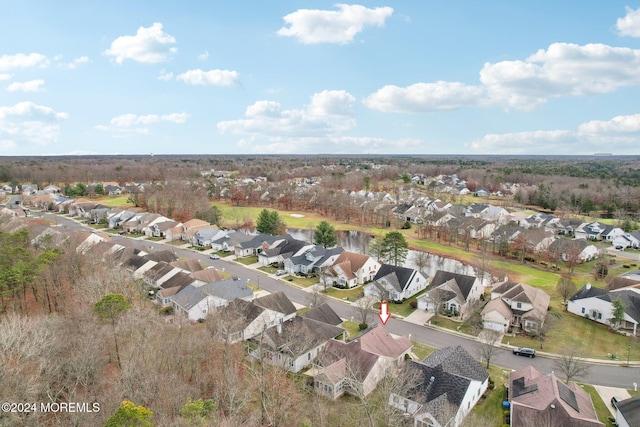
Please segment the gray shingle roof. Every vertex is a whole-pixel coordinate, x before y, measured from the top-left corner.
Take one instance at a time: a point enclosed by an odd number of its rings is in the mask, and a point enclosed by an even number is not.
[[[450,280],[455,279],[465,301],[467,300],[468,296],[471,291],[476,280],[476,277],[461,274],[438,270],[435,275],[430,284],[429,289],[433,289]]]
[[[303,317],[311,319],[331,325],[338,325],[342,323],[342,320],[332,308],[327,303],[323,303],[305,312],[300,314],[300,317]]]
[[[236,298],[246,298],[252,296],[253,292],[244,281],[234,277],[229,279],[208,283],[199,288],[205,294],[221,298],[225,300],[230,301]]]

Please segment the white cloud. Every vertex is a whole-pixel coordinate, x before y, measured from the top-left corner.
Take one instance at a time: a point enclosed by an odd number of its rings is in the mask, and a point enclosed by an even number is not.
[[[634,10],[627,7],[626,9],[627,13],[624,18],[619,18],[616,23],[616,27],[620,36],[640,37],[640,8]]]
[[[338,11],[310,9],[300,9],[283,17],[287,25],[278,30],[277,34],[283,36],[296,37],[301,43],[308,44],[328,43],[341,44],[347,44],[353,41],[354,37],[363,30],[365,26],[375,26],[380,27],[384,26],[385,20],[393,14],[393,8],[385,7],[367,8],[361,5],[336,4]]]
[[[12,106],[0,106],[0,146],[7,149],[21,145],[26,144],[46,145],[57,140],[60,132],[60,122],[69,118],[69,114],[62,112],[56,112],[52,108],[35,104],[31,102],[21,102]]]
[[[150,133],[150,131],[146,126],[159,123],[163,123],[184,124],[190,116],[186,113],[171,113],[163,115],[151,114],[146,115],[124,114],[112,118],[109,126],[103,125],[94,126],[96,130],[112,133],[113,137],[117,138]]]
[[[8,73],[0,73],[0,81],[8,80],[12,78],[12,75]]]
[[[33,80],[25,82],[14,82],[10,84],[7,88],[8,91],[34,92],[41,91],[43,86],[45,82],[41,79],[36,79],[38,80]]]
[[[115,117],[111,119],[111,125],[118,127],[129,127],[137,125],[146,125],[163,122],[175,123],[176,124],[181,124],[185,123],[189,116],[187,113],[172,113],[170,114],[162,115],[152,114],[144,115],[126,114]]]
[[[387,112],[406,112],[410,113],[429,112],[443,110],[450,110],[479,104],[484,96],[484,89],[479,86],[470,86],[457,82],[439,81],[435,83],[417,83],[403,88],[392,85],[385,86],[364,99],[364,104],[371,109]]]
[[[640,50],[597,44],[580,45],[565,43],[555,43],[523,60],[506,61],[485,64],[480,72],[480,86],[473,86],[457,82],[416,83],[407,87],[385,86],[363,100],[369,108],[387,112],[425,112],[456,109],[471,106],[494,106],[530,110],[540,106],[552,98],[580,96],[609,93],[625,87],[640,86]]]
[[[68,63],[62,63],[59,65],[63,68],[68,69],[76,69],[79,65],[89,63],[90,61],[89,57],[87,56],[83,56],[76,58]],[[62,58],[57,58],[55,59],[59,60]]]
[[[530,131],[502,134],[489,134],[471,143],[471,148],[478,153],[523,154],[551,153],[556,154],[592,154],[596,152],[611,152],[617,154],[625,154],[638,153],[640,145],[640,114],[634,115],[618,116],[606,121],[592,121],[581,124],[576,131],[568,130]]]
[[[486,63],[480,73],[481,82],[486,86],[490,99],[498,104],[523,109],[531,109],[545,102],[550,98],[608,93],[623,87],[640,85],[640,50],[597,44],[578,45],[567,43],[553,43],[547,50],[542,49],[523,61],[505,61],[494,64]]]
[[[596,134],[601,135],[631,134],[636,133],[640,140],[640,114],[635,115],[617,116],[608,121],[592,121],[581,124],[579,128],[579,133],[587,135],[592,135]]]
[[[45,67],[49,65],[49,61],[46,56],[38,53],[33,53],[27,54],[19,53],[14,55],[4,55],[0,56],[0,71],[9,71],[22,68]]]
[[[122,36],[117,38],[111,43],[111,47],[104,52],[105,55],[112,56],[119,65],[126,59],[130,59],[142,63],[157,63],[167,61],[178,49],[172,46],[176,42],[176,38],[162,31],[163,25],[160,23],[153,23],[152,27],[140,27],[137,31],[135,36]]]
[[[163,80],[165,81],[170,80],[173,78],[173,74],[172,72],[168,72],[163,69],[162,69],[159,74],[158,76],[158,80]]]
[[[200,69],[193,69],[195,70],[190,70],[176,76],[176,80],[182,81],[188,84],[197,85],[231,86],[237,83],[239,79],[239,74],[237,71],[223,70],[217,70],[204,71]]]
[[[252,137],[240,140],[237,145],[256,154],[316,154],[320,153],[341,154],[397,154],[399,150],[408,150],[423,145],[422,141],[415,139],[406,139],[390,140],[382,138],[362,137],[333,136],[327,137],[299,138],[295,137],[270,137],[265,144],[261,144],[259,138]]]
[[[204,60],[208,59],[209,55],[208,51],[205,51],[205,52],[199,55],[198,54],[198,59],[203,60]]]
[[[258,101],[246,108],[245,119],[218,122],[217,126],[219,131],[223,133],[244,134],[252,134],[270,137],[285,136],[310,137],[325,136],[349,130],[355,127],[356,122],[352,115],[352,108],[356,98],[344,90],[332,90],[314,94],[311,99],[311,103],[302,109],[283,110],[280,104],[274,101]]]

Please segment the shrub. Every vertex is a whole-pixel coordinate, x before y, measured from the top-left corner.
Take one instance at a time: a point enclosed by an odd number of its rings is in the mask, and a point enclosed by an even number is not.
[[[167,307],[163,307],[160,309],[160,313],[164,315],[170,315],[174,313],[174,310],[172,306],[165,306]]]
[[[410,307],[414,309],[416,309],[418,305],[418,302],[416,300],[412,300],[409,304]]]
[[[359,330],[364,330],[368,328],[368,325],[365,323],[360,323],[359,326]]]

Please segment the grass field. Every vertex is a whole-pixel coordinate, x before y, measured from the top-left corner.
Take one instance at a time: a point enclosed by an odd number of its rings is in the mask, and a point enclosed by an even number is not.
[[[609,421],[611,414],[608,408],[608,403],[603,401],[599,394],[593,386],[585,384],[579,384],[591,397],[597,415],[599,420],[604,423],[606,427],[613,427],[613,423]]]
[[[330,296],[336,298],[351,301],[355,301],[363,296],[363,291],[361,286],[350,289],[340,289],[333,287],[328,287],[326,291],[322,291],[320,292],[325,293]]]
[[[552,305],[554,310],[562,314],[562,318],[553,320],[554,324],[548,333],[543,345],[543,351],[554,353],[560,353],[567,348],[580,348],[580,354],[586,357],[602,359],[608,359],[608,353],[617,353],[621,364],[626,363],[627,355],[630,349],[630,360],[640,360],[640,344],[635,339],[616,333],[610,332],[607,327],[594,321],[562,311],[561,306],[557,303]],[[505,336],[502,342],[517,346],[530,347],[540,349],[540,340],[521,336],[511,337]]]

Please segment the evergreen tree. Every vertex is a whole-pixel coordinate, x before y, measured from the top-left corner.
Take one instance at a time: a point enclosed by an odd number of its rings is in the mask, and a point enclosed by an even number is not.
[[[382,252],[381,250],[382,259],[388,263],[396,266],[401,265],[405,262],[408,254],[408,244],[403,234],[397,231],[393,231],[386,234],[382,241]]]
[[[314,232],[314,240],[315,244],[321,245],[325,248],[332,247],[337,244],[337,239],[335,233],[335,228],[330,224],[326,221],[321,221],[317,226]]]
[[[270,211],[264,208],[259,214],[256,221],[256,230],[260,233],[264,234],[277,235],[284,234],[286,230],[286,225],[282,219],[277,211]]]

